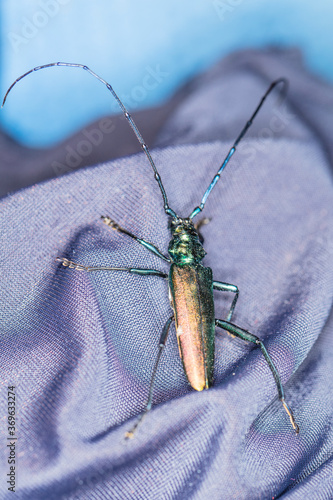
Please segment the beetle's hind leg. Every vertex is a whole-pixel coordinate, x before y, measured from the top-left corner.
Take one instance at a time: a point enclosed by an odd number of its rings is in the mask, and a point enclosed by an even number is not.
[[[145,416],[152,407],[153,391],[154,384],[160,359],[167,340],[168,335],[171,324],[174,318],[172,315],[167,321],[162,331],[159,341],[159,350],[155,362],[152,374],[147,402],[144,410],[139,417],[132,429],[125,434],[125,438],[132,438],[138,426],[142,421]]]
[[[216,326],[220,327],[233,335],[240,338],[245,341],[251,342],[255,344],[260,347],[263,354],[267,362],[272,373],[277,387],[279,398],[283,406],[289,417],[291,423],[297,435],[299,432],[299,427],[294,419],[293,412],[285,401],[284,392],[280,377],[276,367],[266,349],[263,342],[256,336],[246,330],[239,327],[227,321],[216,319],[215,322]]]

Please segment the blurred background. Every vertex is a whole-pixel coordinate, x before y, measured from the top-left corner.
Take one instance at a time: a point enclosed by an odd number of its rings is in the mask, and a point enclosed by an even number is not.
[[[187,82],[225,56],[235,51],[273,47],[301,49],[305,66],[315,75],[328,82],[333,82],[333,32],[331,26],[333,15],[333,3],[328,0],[270,0],[172,0],[156,2],[152,0],[118,0],[93,2],[74,0],[3,0],[0,5],[1,34],[0,93],[2,98],[10,85],[21,75],[36,66],[59,61],[79,63],[87,65],[112,85],[132,114],[147,144],[153,147],[165,121],[188,91]],[[30,75],[15,86],[0,114],[0,197],[19,189],[83,167],[97,164],[140,151],[140,147],[113,98],[99,82],[81,70],[72,68],[50,68]],[[247,93],[246,87],[238,92]],[[107,139],[100,142],[100,135]]]
[[[86,64],[111,83],[129,108],[133,111],[162,103],[189,79],[232,51],[252,47],[264,47],[270,45],[301,48],[308,68],[324,79],[333,81],[332,33],[333,3],[328,0],[307,1],[303,0],[185,0],[152,1],[116,0],[95,2],[72,0],[3,0],[1,4],[1,97],[17,77],[35,66],[56,61],[68,61]],[[38,148],[51,146],[101,116],[120,112],[116,104],[98,82],[81,70],[53,68],[31,75],[15,87],[1,113],[1,129],[25,145]]]

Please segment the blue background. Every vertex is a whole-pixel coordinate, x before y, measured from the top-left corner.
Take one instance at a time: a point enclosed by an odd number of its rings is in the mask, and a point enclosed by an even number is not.
[[[32,0],[15,2],[1,1],[1,95],[18,76],[35,66],[61,60],[86,64],[110,82],[125,101],[127,96],[132,110],[161,103],[193,75],[206,68],[221,57],[237,49],[270,45],[297,46],[302,49],[307,67],[329,81],[333,80],[332,48],[333,38],[331,23],[333,16],[333,4],[327,0],[308,1],[224,0],[170,0],[161,2],[120,0],[92,2],[72,0]],[[99,116],[118,112],[116,104],[97,82],[81,71],[54,68],[28,77],[16,87],[1,114],[1,122],[4,129],[24,144],[35,146],[45,146],[55,143]],[[145,88],[144,83],[147,72],[158,67],[165,74],[154,88]]]

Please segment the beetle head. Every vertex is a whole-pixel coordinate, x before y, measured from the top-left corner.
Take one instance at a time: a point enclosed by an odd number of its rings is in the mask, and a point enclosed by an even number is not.
[[[173,262],[178,265],[196,265],[203,259],[206,253],[200,241],[198,233],[191,219],[187,218],[182,219],[177,217],[169,220],[169,228],[171,231],[172,237],[169,245],[168,252],[171,257]]]

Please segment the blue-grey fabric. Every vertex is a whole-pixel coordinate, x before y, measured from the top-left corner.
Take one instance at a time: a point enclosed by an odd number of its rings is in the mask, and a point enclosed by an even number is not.
[[[153,408],[130,441],[123,438],[144,408],[162,327],[171,314],[166,280],[156,277],[141,277],[119,272],[87,273],[66,269],[54,261],[59,255],[86,265],[156,268],[168,272],[168,265],[131,239],[108,228],[99,218],[107,214],[136,235],[154,243],[166,254],[170,235],[159,189],[143,153],[89,168],[19,191],[1,201],[1,442],[1,499],[13,498],[7,490],[7,386],[15,385],[17,424],[17,500],[67,499],[193,499],[197,500],[262,499],[333,499],[332,424],[333,395],[332,370],[333,351],[332,292],[333,217],[332,144],[333,89],[304,72],[297,52],[247,52],[231,56],[194,81],[187,95],[166,123],[152,152],[173,209],[184,217],[197,205],[233,141],[272,80],[283,75],[291,80],[287,98],[280,107],[276,106],[278,92],[271,96],[209,197],[203,215],[212,220],[202,228],[207,254],[203,263],[213,269],[213,279],[237,284],[241,290],[233,321],[262,338],[279,371],[300,432],[297,437],[282,406],[271,373],[259,349],[217,330],[214,383],[212,389],[198,393],[190,388],[183,371],[173,326],[157,374]],[[232,298],[230,294],[215,292],[216,317],[225,318]]]

